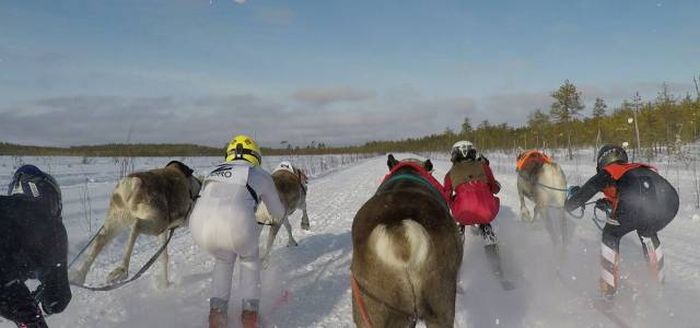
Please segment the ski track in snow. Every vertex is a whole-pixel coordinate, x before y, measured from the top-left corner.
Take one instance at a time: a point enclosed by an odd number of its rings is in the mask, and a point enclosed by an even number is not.
[[[497,178],[502,184],[501,211],[494,225],[500,244],[505,274],[517,288],[505,292],[490,271],[481,240],[467,231],[461,277],[466,293],[457,296],[456,327],[620,327],[601,311],[597,290],[599,271],[600,233],[590,220],[591,208],[583,220],[569,219],[575,227],[574,238],[563,261],[558,261],[558,256],[540,220],[532,224],[520,222],[514,161],[509,155],[495,154],[490,158]],[[299,228],[301,213],[296,213],[290,218],[299,247],[287,247],[287,233],[280,231],[263,275],[261,312],[267,327],[353,327],[349,278],[349,270],[352,253],[350,230],[354,214],[374,192],[387,170],[385,156],[362,161],[318,176],[310,181],[307,202],[312,231],[305,232]],[[169,246],[172,286],[164,291],[155,285],[161,268],[158,262],[140,279],[112,292],[94,292],[73,288],[73,300],[65,312],[47,318],[50,327],[206,327],[213,259],[194,244],[187,229],[179,229]],[[696,212],[692,205],[691,181],[681,183],[681,209],[678,216],[660,235],[666,262],[666,284],[660,287],[649,279],[637,236],[633,232],[623,238],[621,246],[623,286],[615,302],[602,304],[629,327],[698,327],[700,295],[700,258],[696,246],[700,223],[690,219]],[[101,222],[83,223],[84,202],[78,197],[66,198],[64,218],[68,227],[71,242],[69,260],[96,230]],[[123,234],[98,257],[87,280],[87,284],[101,284],[120,259],[127,234]],[[90,189],[92,211],[98,218],[104,214],[115,178],[95,167],[91,174],[98,177]],[[580,184],[594,172],[593,164],[582,156],[575,161],[561,162],[571,184]],[[132,275],[157,249],[156,237],[141,236],[134,251],[130,271]],[[232,327],[237,327],[241,300],[236,298],[237,274],[236,269],[229,313]],[[440,181],[451,164],[445,160],[434,160],[436,176]],[[11,175],[11,169],[3,165],[0,176]],[[5,320],[0,327],[13,327]],[[262,248],[267,234],[263,232],[261,242]]]

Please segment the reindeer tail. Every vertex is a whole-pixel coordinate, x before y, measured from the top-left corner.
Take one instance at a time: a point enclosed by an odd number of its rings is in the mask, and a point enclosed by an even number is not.
[[[399,269],[420,269],[424,265],[428,258],[431,246],[430,236],[423,226],[414,220],[408,219],[401,221],[397,226],[389,227],[387,225],[381,224],[374,228],[370,236],[370,244],[379,259],[389,266]]]

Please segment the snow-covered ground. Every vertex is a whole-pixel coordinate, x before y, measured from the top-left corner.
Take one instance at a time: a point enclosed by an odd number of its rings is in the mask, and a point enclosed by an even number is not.
[[[542,223],[529,224],[520,222],[513,154],[487,154],[497,177],[503,185],[501,211],[495,223],[507,275],[517,288],[505,292],[490,272],[481,241],[469,234],[465,243],[462,277],[466,292],[458,297],[456,327],[700,327],[700,255],[695,250],[700,224],[694,204],[695,197],[691,170],[664,163],[658,167],[682,193],[680,214],[660,235],[666,262],[666,284],[660,287],[650,281],[636,234],[629,234],[621,242],[623,287],[608,313],[600,310],[597,294],[600,233],[590,220],[591,212],[582,220],[570,219],[576,226],[574,240],[563,263],[559,261]],[[269,265],[263,274],[262,314],[269,327],[353,327],[349,282],[349,269],[352,253],[350,230],[354,214],[373,193],[386,172],[386,158],[382,156],[364,160],[337,159],[332,163],[321,167],[319,158],[294,158],[318,168],[309,184],[308,209],[312,231],[306,232],[299,229],[300,214],[293,214],[291,221],[300,246],[288,249],[285,233],[279,234]],[[65,312],[48,318],[50,327],[205,327],[208,311],[208,296],[213,260],[195,246],[186,228],[176,233],[169,247],[173,285],[165,290],[158,289],[155,282],[160,268],[157,264],[139,280],[112,292],[95,292],[73,289],[73,300]],[[52,172],[62,185],[64,193],[64,217],[71,241],[69,259],[99,227],[108,204],[108,196],[118,177],[119,169],[112,159],[90,159],[84,165],[81,158],[23,158],[24,162],[35,164]],[[124,234],[97,259],[87,283],[100,284],[115,266],[123,251]],[[580,152],[575,160],[562,162],[571,184],[582,184],[595,170],[589,152]],[[156,247],[156,238],[141,236],[134,253],[131,273],[149,258]],[[0,157],[0,182],[8,182],[18,158]],[[219,159],[213,158],[188,158],[182,160],[203,173]],[[144,158],[136,160],[136,170],[166,164],[166,159]],[[450,163],[442,156],[434,160],[436,176],[441,180]],[[234,299],[230,308],[232,327],[236,327],[240,303]],[[268,169],[281,159],[266,157]],[[11,327],[7,322],[0,322],[0,327]]]

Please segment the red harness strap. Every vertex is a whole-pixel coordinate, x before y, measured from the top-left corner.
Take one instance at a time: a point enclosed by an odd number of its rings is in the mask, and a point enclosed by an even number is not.
[[[372,328],[373,326],[367,312],[366,306],[362,297],[362,292],[356,279],[353,273],[351,271],[351,279],[352,293],[355,300],[359,309],[361,317],[368,328]]]

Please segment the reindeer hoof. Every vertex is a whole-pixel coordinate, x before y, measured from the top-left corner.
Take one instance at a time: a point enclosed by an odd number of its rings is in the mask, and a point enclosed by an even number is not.
[[[287,245],[287,247],[294,247],[298,246],[298,243],[294,240],[290,240]]]
[[[128,270],[120,266],[113,270],[109,275],[107,279],[108,284],[109,283],[113,283],[125,280],[126,279],[128,275]]]
[[[302,220],[301,227],[302,229],[306,231],[309,231],[310,229],[310,224],[307,222],[303,222]]]

